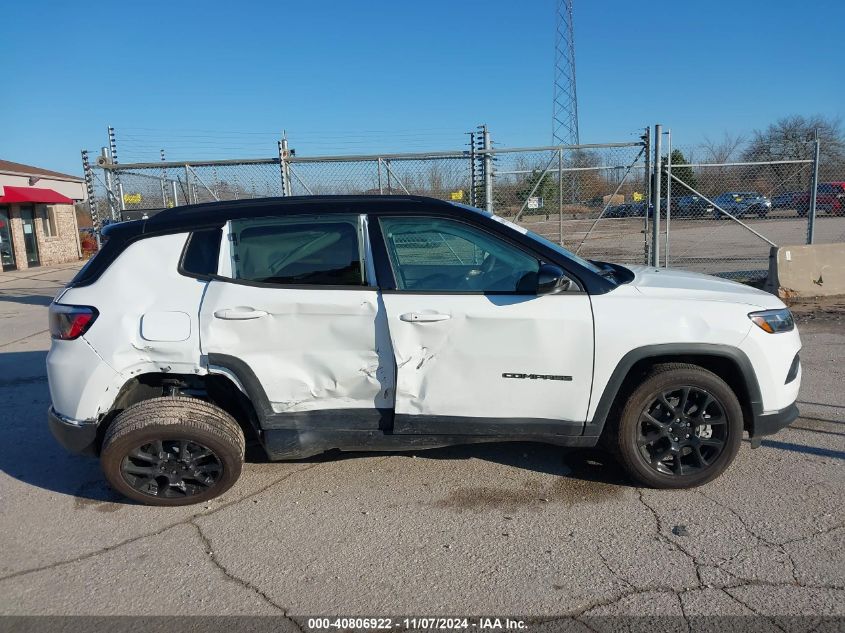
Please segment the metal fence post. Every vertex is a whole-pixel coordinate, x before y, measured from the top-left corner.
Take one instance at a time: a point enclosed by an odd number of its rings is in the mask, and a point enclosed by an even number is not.
[[[98,251],[101,245],[100,230],[99,220],[96,205],[93,173],[90,164],[87,150],[82,150],[81,154],[82,158],[83,170],[86,188],[88,208],[91,216],[92,226]]]
[[[493,184],[492,161],[492,145],[488,128],[485,124],[482,129],[483,134],[484,160],[485,198],[485,208],[489,213],[493,213],[494,208],[493,199]]]
[[[190,166],[187,164],[185,164],[185,174],[186,192],[186,196],[188,204],[193,204],[194,200],[192,193],[192,187],[190,175]]]
[[[278,148],[278,153],[279,159],[281,194],[282,196],[286,196],[286,183],[287,181],[285,175],[285,164],[283,143],[282,139],[277,142]]]
[[[559,225],[559,243],[562,247],[564,243],[563,226],[563,149],[559,147],[558,152],[558,203]]]
[[[283,196],[292,196],[290,167],[289,163],[290,153],[287,140],[286,135],[282,137],[280,148],[281,146],[280,162],[282,171],[283,189]]]
[[[109,157],[112,163],[116,166],[118,163],[117,149],[115,131],[112,126],[108,126],[109,150]],[[120,179],[120,172],[116,169],[112,177],[117,189],[119,200],[118,205],[121,212],[125,210],[125,203],[123,185]]]
[[[645,205],[643,232],[643,264],[648,265],[650,257],[649,232],[649,218],[647,210],[651,197],[651,184],[652,178],[651,169],[651,150],[650,146],[651,142],[651,132],[650,127],[646,127],[644,135],[642,136],[644,143],[644,156],[645,160],[644,177],[644,194],[643,199],[645,200],[644,207]]]
[[[667,194],[667,204],[665,230],[664,263],[664,267],[669,268],[670,226],[672,200],[672,150],[671,129],[666,131],[667,141],[667,163],[666,167],[667,173],[667,182],[666,186]]]
[[[161,189],[163,209],[168,207],[167,190],[167,172],[166,167],[163,167],[161,177]],[[164,149],[160,149],[160,157],[162,162],[165,162],[165,153]]]
[[[119,203],[115,202],[117,197],[114,192],[112,175],[110,170],[103,168],[103,176],[104,182],[107,192],[107,199],[109,206],[110,216],[113,221],[118,217],[119,213],[118,207]],[[102,146],[101,151],[101,156],[105,164],[111,162],[110,154],[108,148]]]
[[[469,132],[469,147],[470,175],[469,202],[471,206],[477,206],[477,186],[478,188],[476,169],[476,147],[475,132]]]
[[[817,194],[819,175],[820,141],[818,133],[818,128],[815,132],[814,147],[813,170],[811,178],[811,183],[810,200],[808,214],[807,237],[807,244],[814,244],[814,237],[817,201]]]
[[[662,155],[661,157],[662,125],[656,124],[654,128],[654,158],[653,181],[654,181],[652,194],[653,198],[652,243],[652,260],[651,264],[656,268],[660,266],[659,241],[660,243],[661,187]],[[648,214],[648,208],[645,213]]]

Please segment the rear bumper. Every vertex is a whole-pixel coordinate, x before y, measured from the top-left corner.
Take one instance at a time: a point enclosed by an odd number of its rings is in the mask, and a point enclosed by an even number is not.
[[[61,415],[51,406],[48,411],[48,424],[51,432],[56,440],[67,450],[74,453],[92,456],[97,456],[97,435],[98,425],[96,421],[80,421]]]
[[[758,438],[762,436],[771,435],[776,433],[789,425],[799,417],[799,410],[795,402],[783,409],[767,414],[755,416],[752,438]]]

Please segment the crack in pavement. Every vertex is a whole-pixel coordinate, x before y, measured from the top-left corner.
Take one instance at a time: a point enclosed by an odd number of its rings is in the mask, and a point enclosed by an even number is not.
[[[38,572],[86,560],[109,552],[142,539],[157,536],[176,526],[192,523],[196,518],[212,516],[221,511],[244,502],[295,476],[324,464],[326,462],[317,462],[276,479],[267,485],[245,496],[222,505],[208,512],[197,512],[181,520],[167,525],[156,531],[133,537],[120,542],[73,558],[19,571],[0,577],[0,582]]]
[[[758,544],[763,543],[777,550],[789,561],[790,567],[790,572],[796,585],[800,585],[797,575],[797,566],[795,561],[786,549],[784,544],[775,542],[763,537],[754,530],[736,510],[725,503],[706,494],[703,490],[697,489],[694,492],[704,497],[715,504],[719,507],[729,512],[751,536],[758,540]],[[729,574],[734,577],[737,577],[723,568],[723,566],[737,559],[738,557],[751,550],[744,548],[739,552],[725,560],[715,565],[716,568]]]
[[[233,574],[220,562],[216,556],[210,539],[203,533],[202,529],[193,518],[187,523],[194,527],[206,553],[211,561],[229,581],[236,583],[253,592],[274,608],[282,613],[283,616],[289,619],[285,608],[273,601],[266,593],[250,582],[243,579]]]
[[[692,631],[692,625],[689,617],[688,616],[684,607],[683,601],[680,593],[675,593],[675,596],[678,602],[678,605],[681,612],[683,618],[687,625],[687,630],[691,633]]]
[[[765,614],[761,613],[746,602],[742,600],[729,591],[729,588],[721,588],[721,591],[726,595],[758,616],[763,617],[779,630],[786,632],[784,628],[779,625],[771,618]]]
[[[46,330],[39,331],[23,337],[15,340],[0,344],[0,348],[8,346],[26,340],[35,336],[47,333],[50,330]]]

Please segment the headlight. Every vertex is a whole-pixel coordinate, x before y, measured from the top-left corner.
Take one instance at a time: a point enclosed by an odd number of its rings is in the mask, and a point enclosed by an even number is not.
[[[778,310],[769,310],[749,313],[748,315],[752,322],[765,331],[772,334],[790,331],[794,329],[794,319],[789,309],[785,308]]]

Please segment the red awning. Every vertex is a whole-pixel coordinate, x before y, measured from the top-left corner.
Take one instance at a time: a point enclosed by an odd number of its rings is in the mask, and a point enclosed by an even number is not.
[[[27,203],[68,204],[73,204],[73,200],[51,189],[28,187],[3,186],[0,198],[0,204]]]

